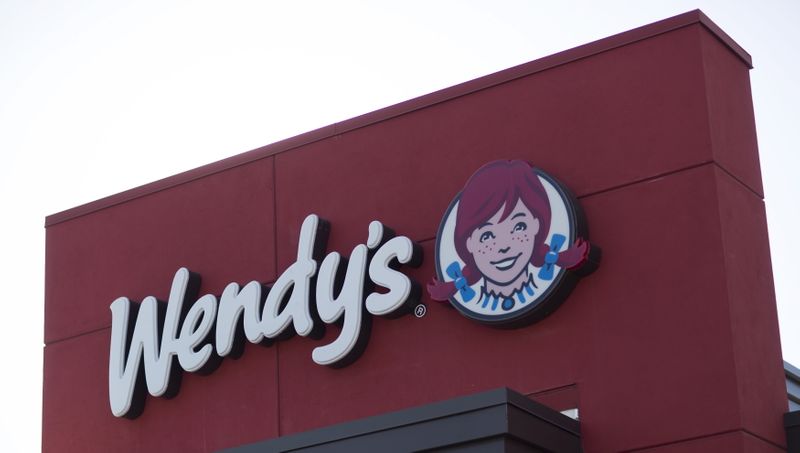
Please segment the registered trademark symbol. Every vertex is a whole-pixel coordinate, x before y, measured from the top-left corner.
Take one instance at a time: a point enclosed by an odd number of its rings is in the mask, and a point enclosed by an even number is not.
[[[427,311],[426,307],[424,304],[420,304],[416,306],[414,310],[414,314],[417,318],[421,318],[425,316]]]

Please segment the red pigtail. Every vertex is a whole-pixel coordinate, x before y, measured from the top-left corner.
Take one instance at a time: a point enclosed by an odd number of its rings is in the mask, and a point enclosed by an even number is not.
[[[588,259],[590,248],[590,243],[579,237],[570,248],[559,253],[559,256],[557,261],[557,265],[563,268],[572,269],[579,267],[585,263]]]
[[[438,280],[434,277],[427,286],[427,289],[431,299],[439,301],[447,301],[450,297],[454,296],[457,291],[454,281],[443,282]],[[474,266],[474,264],[466,264],[462,270],[462,273],[467,282],[470,286],[476,283],[482,276],[478,270]]]
[[[442,301],[448,301],[449,297],[455,294],[455,290],[456,291],[454,282],[440,282],[434,277],[431,281],[427,286],[428,293],[433,300]]]
[[[578,238],[570,248],[559,253],[558,259],[556,263],[560,268],[573,269],[581,266],[588,260],[590,249],[590,244],[582,238]],[[542,267],[545,262],[545,257],[549,250],[548,244],[543,244],[544,246],[535,249],[531,262],[535,267]]]

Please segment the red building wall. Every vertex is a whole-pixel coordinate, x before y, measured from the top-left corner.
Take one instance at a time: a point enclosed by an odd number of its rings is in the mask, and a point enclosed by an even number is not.
[[[47,228],[43,449],[47,451],[211,451],[506,385],[556,406],[579,406],[584,449],[589,452],[781,451],[785,441],[781,421],[786,406],[778,328],[748,73],[750,57],[697,10],[318,130],[48,217]],[[505,158],[525,159],[560,179],[575,193],[586,214],[592,242],[604,249],[601,267],[583,279],[558,311],[532,326],[500,331],[469,321],[447,306],[422,296],[429,310],[424,318],[375,319],[366,352],[353,364],[340,370],[323,367],[311,361],[311,350],[336,338],[335,327],[321,340],[296,337],[265,348],[248,344],[240,360],[228,359],[209,377],[185,373],[179,395],[170,400],[148,397],[144,413],[136,420],[116,419],[108,408],[109,304],[121,295],[138,301],[150,294],[166,300],[174,272],[183,265],[202,276],[201,294],[219,294],[228,282],[273,281],[295,258],[300,223],[312,212],[332,223],[328,250],[348,255],[353,246],[366,241],[368,222],[376,219],[423,245],[426,261],[408,274],[423,284],[434,276],[433,249],[440,217],[468,177],[485,162]]]

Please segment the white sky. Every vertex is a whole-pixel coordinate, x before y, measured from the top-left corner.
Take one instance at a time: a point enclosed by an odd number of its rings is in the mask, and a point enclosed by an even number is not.
[[[0,325],[0,340],[6,356],[0,381],[5,389],[0,414],[0,436],[7,451],[40,450],[44,243],[44,216],[288,137],[699,7],[753,56],[755,68],[751,73],[784,354],[786,360],[800,365],[800,309],[796,303],[800,281],[794,274],[798,269],[800,213],[795,201],[800,191],[795,135],[800,127],[800,91],[798,87],[800,36],[800,2],[786,1],[478,1],[292,1],[73,1],[5,0],[0,3],[0,243],[0,283],[5,294]]]

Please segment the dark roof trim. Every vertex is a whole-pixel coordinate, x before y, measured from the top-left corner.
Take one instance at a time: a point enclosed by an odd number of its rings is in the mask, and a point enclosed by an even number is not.
[[[712,33],[750,68],[752,68],[751,56],[715,24],[701,10],[695,10],[567,50],[425,95],[341,122],[318,129],[178,174],[48,216],[45,221],[45,227],[50,226],[166,189],[308,144],[460,97],[523,77],[691,25],[699,23]]]
[[[786,412],[783,418],[787,442],[787,452],[795,452],[800,451],[800,411]]]
[[[494,390],[358,420],[224,450],[225,453],[286,452],[312,451],[317,452],[372,451],[416,451],[457,446],[461,448],[468,446],[485,451],[488,445],[495,447],[511,443],[522,449],[513,451],[538,451],[581,452],[580,427],[578,422],[507,388],[500,388]]]

